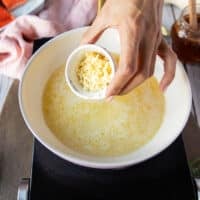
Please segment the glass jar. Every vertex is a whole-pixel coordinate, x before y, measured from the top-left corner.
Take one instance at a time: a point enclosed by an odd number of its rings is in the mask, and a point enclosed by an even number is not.
[[[195,30],[190,26],[189,21],[189,7],[187,7],[182,11],[181,15],[177,21],[176,21],[172,27],[171,35],[172,39],[172,46],[173,50],[177,53],[178,58],[183,62],[188,63],[200,63],[200,4],[197,4],[196,6],[197,18],[198,26]]]

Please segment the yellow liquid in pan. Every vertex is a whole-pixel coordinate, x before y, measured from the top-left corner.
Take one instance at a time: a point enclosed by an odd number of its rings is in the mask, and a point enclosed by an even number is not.
[[[151,140],[158,130],[161,124],[163,119],[165,103],[163,95],[159,88],[157,80],[153,77],[146,81],[127,95],[113,98],[115,99],[111,102],[99,101],[86,101],[74,95],[66,84],[64,73],[64,65],[55,71],[47,82],[43,96],[43,111],[45,120],[48,126],[60,141],[65,145],[76,151],[89,155],[102,156],[117,156],[127,154],[141,147]]]

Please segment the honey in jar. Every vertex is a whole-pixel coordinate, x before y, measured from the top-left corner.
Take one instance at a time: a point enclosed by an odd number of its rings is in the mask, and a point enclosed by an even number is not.
[[[198,25],[196,29],[195,29],[190,26],[189,19],[189,8],[187,7],[183,10],[180,17],[174,24],[171,31],[172,43],[173,50],[177,53],[178,58],[183,62],[188,63],[200,63],[200,4],[196,4],[197,18],[197,23]]]

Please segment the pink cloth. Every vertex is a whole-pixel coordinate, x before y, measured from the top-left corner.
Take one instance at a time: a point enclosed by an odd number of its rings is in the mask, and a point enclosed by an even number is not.
[[[0,35],[0,73],[8,76],[14,78],[20,79],[23,73],[26,64],[32,53],[33,45],[33,41],[36,39],[55,36],[62,32],[78,27],[82,26],[87,25],[93,20],[96,15],[97,9],[97,0],[50,0],[46,4],[44,10],[37,15],[39,16],[28,15],[19,17],[8,26]]]

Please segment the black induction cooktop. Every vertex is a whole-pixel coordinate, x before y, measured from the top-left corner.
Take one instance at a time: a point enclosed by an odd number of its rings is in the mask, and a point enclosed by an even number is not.
[[[128,199],[151,200],[193,200],[197,199],[196,193],[187,163],[182,139],[180,136],[174,143],[159,155],[145,162],[120,170],[102,170],[83,167],[73,164],[62,159],[52,153],[37,141],[34,142],[34,152],[32,169],[31,190],[31,200],[61,200],[59,199],[74,200],[82,199],[91,200]]]
[[[186,156],[182,139],[181,136],[164,151],[158,155],[144,162],[124,169],[116,170],[102,170],[83,167],[73,164],[58,157],[47,149],[36,140],[34,142],[34,151],[33,158],[30,197],[31,200],[60,200],[64,199],[69,200],[77,200],[81,199],[92,200],[104,200],[119,199],[124,200],[128,199],[147,200],[197,200],[197,195],[194,183],[191,177],[187,162]],[[48,40],[40,40],[35,43],[35,49]]]

